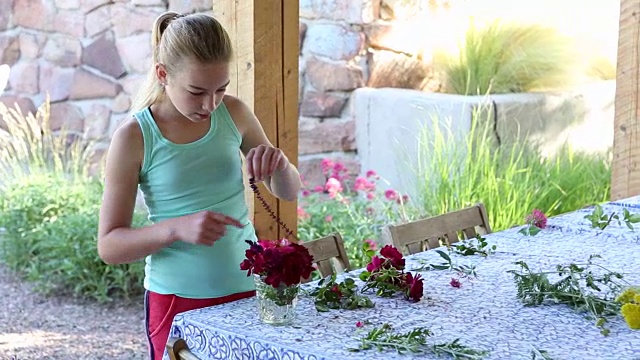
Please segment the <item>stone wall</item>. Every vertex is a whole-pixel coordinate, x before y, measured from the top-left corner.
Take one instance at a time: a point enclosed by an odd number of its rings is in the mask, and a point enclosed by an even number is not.
[[[59,129],[63,124],[69,129],[90,138],[101,140],[101,150],[105,150],[113,130],[126,115],[132,98],[148,67],[150,58],[150,29],[155,18],[167,9],[185,13],[211,10],[211,0],[2,0],[0,4],[0,62],[11,65],[9,85],[0,101],[10,106],[16,101],[24,111],[32,111],[42,104],[48,92],[51,101],[52,125]],[[355,141],[355,123],[350,111],[350,98],[353,90],[369,84],[372,77],[370,73],[380,58],[388,60],[401,55],[408,62],[406,54],[415,53],[392,30],[403,27],[394,11],[401,2],[405,10],[413,3],[419,7],[444,1],[406,0],[300,0],[300,88],[299,97],[300,129],[299,164],[302,174],[314,185],[321,181],[320,160],[325,157],[340,159],[355,172],[359,171]],[[375,86],[395,86],[386,83],[384,74],[377,79]],[[407,40],[406,34],[399,34]]]
[[[11,107],[16,101],[23,111],[33,111],[43,103],[48,93],[51,103],[51,121],[53,129],[60,129],[64,125],[70,130],[101,142],[99,150],[104,151],[115,128],[126,115],[132,98],[147,70],[150,58],[150,30],[156,17],[168,9],[181,12],[210,11],[210,0],[12,0],[2,0],[0,4],[0,62],[11,65],[9,84],[0,101]]]

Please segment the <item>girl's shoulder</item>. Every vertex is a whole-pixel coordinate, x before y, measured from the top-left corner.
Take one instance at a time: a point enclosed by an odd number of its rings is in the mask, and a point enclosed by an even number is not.
[[[142,159],[142,157],[144,150],[144,142],[142,130],[137,120],[133,116],[129,116],[119,124],[112,135],[110,147],[116,147],[126,149],[128,153],[134,157]]]
[[[224,95],[223,102],[231,118],[235,124],[238,130],[242,137],[244,137],[244,134],[254,125],[253,123],[255,116],[249,106],[240,99],[234,96],[230,95]]]

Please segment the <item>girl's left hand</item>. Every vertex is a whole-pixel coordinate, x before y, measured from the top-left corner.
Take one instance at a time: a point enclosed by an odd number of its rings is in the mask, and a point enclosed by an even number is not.
[[[248,176],[257,182],[262,181],[266,178],[272,176],[277,170],[285,170],[289,165],[289,161],[282,151],[281,149],[262,144],[248,151],[246,158],[248,175]]]

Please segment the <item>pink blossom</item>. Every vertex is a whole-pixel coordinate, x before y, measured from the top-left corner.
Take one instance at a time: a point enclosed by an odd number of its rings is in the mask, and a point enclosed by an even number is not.
[[[362,322],[361,321],[357,321],[356,323],[356,327],[359,328],[360,328],[364,326]]]
[[[385,198],[390,201],[395,200],[398,198],[398,194],[395,190],[391,189],[389,189],[385,191]]]
[[[321,167],[324,174],[325,172],[325,174],[331,170],[333,168],[334,164],[332,160],[330,159],[323,159],[321,162]]]
[[[368,170],[366,173],[366,177],[368,178],[372,177],[376,177],[377,175],[377,173],[373,170]]]
[[[323,192],[324,190],[324,188],[320,185],[316,186],[315,186],[313,191],[316,192]]]
[[[325,185],[325,191],[329,192],[329,197],[333,198],[334,197],[335,197],[337,193],[339,193],[343,191],[342,185],[340,181],[332,177],[327,180],[327,181]]]
[[[302,196],[304,197],[308,197],[311,193],[308,189],[304,189],[303,191],[302,189]]]
[[[355,179],[354,190],[357,191],[371,191],[375,190],[375,184],[367,180],[366,178],[362,177],[358,177]]]
[[[364,242],[368,244],[370,249],[375,251],[377,248],[378,247],[376,242],[372,239],[365,239]]]
[[[298,218],[303,219],[307,219],[311,216],[301,207],[297,207],[297,214]]]
[[[406,204],[409,200],[409,199],[408,195],[402,195],[402,197],[400,197],[397,199],[396,200],[397,204],[401,204],[399,205]]]
[[[375,199],[375,194],[371,192],[369,192],[368,194],[367,192],[367,196],[366,194],[368,200],[372,200]]]
[[[331,222],[333,218],[333,216],[332,215],[328,215],[325,217],[325,221],[327,222]]]
[[[345,165],[341,162],[335,162],[333,166],[333,169],[334,173],[337,172],[339,173],[340,172],[346,171],[346,169]]]
[[[452,287],[459,288],[461,287],[461,283],[458,279],[454,278],[451,278],[450,284]]]

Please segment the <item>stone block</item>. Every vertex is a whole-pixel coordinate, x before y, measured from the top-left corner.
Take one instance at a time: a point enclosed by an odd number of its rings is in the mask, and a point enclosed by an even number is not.
[[[116,78],[120,78],[126,74],[126,70],[114,42],[107,35],[102,35],[83,49],[82,56],[82,63],[92,67],[109,76]]]
[[[114,98],[122,89],[120,85],[86,70],[80,67],[75,73],[70,95],[70,99],[75,100],[97,98]]]
[[[364,35],[360,32],[353,30],[347,26],[339,24],[315,24],[307,29],[305,37],[304,52],[326,57],[336,60],[348,60],[359,54],[363,50],[364,42]]]
[[[352,151],[356,149],[355,142],[355,123],[353,119],[328,119],[320,120],[316,118],[303,118],[300,119],[299,128],[299,154],[313,154],[338,151]]]
[[[363,73],[361,69],[355,66],[351,66],[344,62],[337,63],[323,60],[314,57],[307,60],[306,69],[306,75],[311,85],[317,90],[321,92],[336,90],[349,91],[364,86]]]
[[[36,33],[31,33],[21,32],[19,36],[20,53],[23,58],[28,59],[36,59],[40,57],[42,49],[46,43],[47,39],[47,35]]]
[[[5,95],[0,96],[0,103],[3,103],[7,108],[12,109],[17,109],[19,108],[21,112],[25,115],[29,113],[36,113],[37,109],[33,102],[30,98],[25,96],[11,95]]]
[[[84,128],[84,116],[78,107],[68,102],[60,102],[58,103],[54,103],[50,105],[50,117],[49,121],[51,129],[55,131],[63,129],[64,126],[65,131],[82,132]]]
[[[120,38],[138,34],[151,32],[155,19],[164,12],[166,11],[164,7],[133,7],[129,4],[121,3],[123,4],[116,4],[111,7],[111,24],[116,37]]]
[[[83,108],[84,120],[84,134],[86,138],[95,139],[103,139],[107,137],[111,114],[111,111],[109,107],[103,104],[93,103],[90,106]]]
[[[39,66],[37,62],[33,61],[20,61],[11,67],[9,79],[9,83],[13,91],[20,93],[32,94],[33,95],[39,93]]]
[[[53,22],[55,15],[56,9],[53,2],[46,0],[15,0],[13,3],[13,21],[15,25],[31,29],[47,31],[52,29]],[[5,2],[6,0],[1,1]]]
[[[80,65],[82,50],[81,44],[79,40],[65,35],[56,35],[58,34],[49,36],[49,37],[42,51],[42,56],[47,60],[61,67],[68,67]]]
[[[58,9],[73,10],[79,9],[80,7],[80,0],[55,0],[55,4]]]
[[[20,57],[20,49],[19,36],[15,34],[0,33],[0,64],[5,64],[12,65],[16,63]]]
[[[51,102],[63,101],[69,98],[74,77],[75,72],[75,68],[62,68],[46,62],[41,64],[39,75],[39,86],[40,92],[49,94]]]
[[[360,24],[372,22],[379,17],[380,11],[380,0],[360,0],[356,1],[334,0],[300,0],[299,5],[300,18],[317,19],[326,19],[340,21],[345,21],[354,24]]]
[[[53,30],[57,32],[71,36],[79,39],[84,37],[85,28],[84,25],[84,16],[79,14],[78,10],[58,10],[54,17]]]
[[[99,7],[92,11],[86,14],[85,19],[85,36],[92,37],[98,34],[108,30],[112,27],[111,11],[110,10],[113,5],[108,5]]]
[[[147,73],[151,64],[151,33],[144,33],[142,34],[117,39],[116,44],[119,53],[127,72],[138,73]]]
[[[316,117],[320,117],[324,118],[329,117],[339,117],[346,102],[346,98],[334,94],[309,91],[304,94],[301,106],[300,107],[300,114],[303,116]]]
[[[123,91],[118,94],[113,101],[112,106],[112,111],[115,113],[124,113],[128,111],[129,111],[131,104],[131,98],[127,93]]]
[[[0,1],[0,31],[8,29],[13,26],[13,20],[12,1]]]

